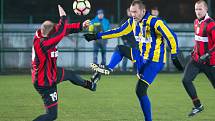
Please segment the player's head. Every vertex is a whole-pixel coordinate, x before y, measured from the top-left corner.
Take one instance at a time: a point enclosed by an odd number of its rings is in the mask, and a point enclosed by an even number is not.
[[[159,12],[158,7],[154,6],[156,7],[152,7],[151,10],[151,14],[154,16],[159,16]]]
[[[202,18],[206,16],[204,15],[206,15],[208,10],[208,6],[206,2],[203,0],[198,0],[195,4],[195,12],[198,19],[202,19]]]
[[[98,9],[100,10],[97,10],[97,15],[99,19],[103,19],[104,17],[104,11],[102,9]]]
[[[133,17],[135,21],[141,21],[146,12],[146,7],[142,1],[140,0],[135,0],[131,3],[130,8],[131,16]]]
[[[54,23],[52,21],[48,20],[46,21],[44,21],[41,26],[41,32],[44,37],[47,37],[49,33],[53,30],[54,26]]]

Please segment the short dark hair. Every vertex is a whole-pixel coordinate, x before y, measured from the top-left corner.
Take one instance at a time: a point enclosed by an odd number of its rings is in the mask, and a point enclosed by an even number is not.
[[[158,8],[159,7],[155,6],[150,9],[152,10],[158,10]]]
[[[195,3],[198,4],[203,3],[206,8],[208,8],[208,5],[206,1],[204,0],[199,0]]]
[[[142,2],[144,1],[138,0],[134,0],[131,4],[131,6],[133,6],[137,4],[138,4],[140,9],[145,9],[146,7],[144,3]]]

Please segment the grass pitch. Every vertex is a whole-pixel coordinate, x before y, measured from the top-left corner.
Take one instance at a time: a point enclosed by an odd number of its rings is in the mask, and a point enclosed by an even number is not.
[[[58,85],[59,102],[58,121],[143,121],[143,115],[137,98],[135,94],[135,89],[137,80],[136,76],[124,75],[114,75],[112,76],[103,76],[98,85],[96,92],[92,92],[74,85],[69,82],[64,82]],[[154,121],[215,121],[215,92],[208,80],[202,73],[196,78],[195,83],[198,94],[205,108],[203,112],[196,116],[188,119],[187,115],[191,110],[192,104],[182,85],[181,80],[182,74],[159,74],[149,89],[148,94],[151,101]],[[40,114],[44,113],[43,103],[39,94],[35,91],[31,82],[31,75],[8,75],[6,76],[0,76],[0,121],[30,121]],[[85,78],[89,78],[89,75],[86,75]]]

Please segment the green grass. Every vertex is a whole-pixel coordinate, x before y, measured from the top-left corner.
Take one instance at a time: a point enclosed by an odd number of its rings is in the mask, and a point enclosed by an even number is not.
[[[136,76],[121,75],[119,76],[104,76],[100,81],[96,92],[92,92],[74,85],[69,82],[65,82],[59,85],[58,84],[59,102],[59,110],[58,121],[143,121],[143,115],[135,94],[135,88],[137,80]],[[185,92],[181,82],[181,78],[182,74],[159,74],[155,81],[151,86],[148,93],[151,100],[154,121],[215,121],[215,99],[214,90],[205,75],[201,74],[196,78],[195,84],[197,88],[199,96],[206,109],[200,114],[192,118],[187,118],[187,114],[191,109],[192,106],[191,101]],[[39,94],[34,89],[31,83],[31,79],[30,75],[10,75],[6,76],[0,76],[0,121],[30,121],[37,116],[44,113],[43,104]],[[87,78],[90,76],[85,76],[83,77]]]

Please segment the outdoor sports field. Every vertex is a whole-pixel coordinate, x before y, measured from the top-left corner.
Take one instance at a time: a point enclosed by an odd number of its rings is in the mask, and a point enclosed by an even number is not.
[[[65,82],[59,85],[58,84],[59,104],[59,110],[58,121],[143,121],[143,115],[135,94],[135,88],[137,79],[136,76],[126,75],[115,75],[111,76],[103,76],[98,85],[96,92],[92,92],[74,85],[69,82]],[[205,75],[201,74],[197,76],[195,83],[200,98],[205,107],[205,110],[197,116],[190,118],[187,117],[187,113],[191,111],[191,101],[186,94],[181,82],[181,78],[182,74],[159,74],[155,81],[151,86],[148,93],[152,103],[153,115],[153,121],[215,121],[215,91],[210,84]],[[41,100],[39,95],[34,89],[31,83],[31,75],[8,75],[6,76],[0,76],[0,121],[30,121],[37,116],[44,113],[42,100]],[[89,78],[91,75],[85,75],[84,78]]]

